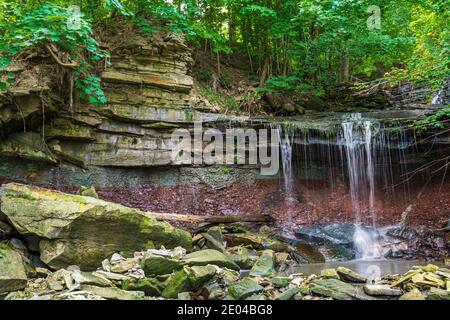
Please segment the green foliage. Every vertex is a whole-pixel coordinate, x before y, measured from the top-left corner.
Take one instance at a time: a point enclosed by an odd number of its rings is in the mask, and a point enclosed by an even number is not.
[[[2,38],[0,41],[0,51],[1,55],[0,64],[0,69],[5,73],[14,56],[30,48],[36,47],[40,46],[49,50],[47,46],[52,43],[56,45],[59,51],[65,53],[76,63],[74,75],[77,77],[76,82],[77,87],[82,90],[83,95],[87,97],[92,104],[97,105],[107,102],[101,88],[100,79],[91,73],[92,66],[108,56],[107,52],[100,49],[96,40],[94,39],[90,22],[84,19],[82,13],[78,18],[75,28],[68,22],[74,18],[72,12],[66,8],[50,3],[43,3],[36,9],[30,12],[23,13],[15,22],[9,25],[7,29],[2,29]],[[6,89],[6,83],[0,84],[0,89]],[[8,82],[11,83],[10,78],[12,77],[8,76]]]
[[[299,78],[295,76],[276,76],[278,77],[273,77],[268,80],[265,82],[265,86],[257,89],[258,92],[267,92],[278,93],[290,91],[294,90],[299,88]]]
[[[43,46],[52,42],[62,54],[78,64],[76,85],[93,104],[101,104],[105,99],[98,79],[93,72],[95,64],[107,57],[107,53],[100,49],[92,34],[92,26],[100,24],[117,15],[127,16],[130,22],[142,32],[150,35],[163,29],[184,34],[190,42],[200,50],[213,52],[219,61],[223,54],[239,53],[248,57],[251,77],[265,84],[258,92],[283,92],[295,90],[306,90],[322,96],[325,88],[339,82],[369,80],[385,77],[394,84],[403,81],[426,82],[436,88],[449,73],[450,57],[450,42],[448,1],[444,0],[266,0],[118,0],[56,0],[49,3],[38,0],[0,0],[0,90],[5,90],[13,78],[5,72],[13,56],[34,46]],[[381,29],[368,30],[367,19],[372,15],[367,10],[373,4],[381,9]],[[81,28],[74,30],[68,27],[67,21],[74,18],[68,6],[81,5]],[[227,80],[221,78],[221,85],[227,87]]]
[[[450,118],[450,104],[446,107],[441,109],[432,115],[425,118],[421,120],[416,121],[414,124],[414,128],[415,128],[420,132],[421,132],[425,131],[430,128],[443,129],[445,126],[444,120],[449,120]]]
[[[230,110],[235,111],[240,111],[240,104],[236,101],[235,97],[230,94],[226,92],[219,92],[212,90],[209,86],[205,85],[201,86],[199,91],[200,95],[207,99],[211,103],[216,105],[216,106],[220,107],[223,112]]]

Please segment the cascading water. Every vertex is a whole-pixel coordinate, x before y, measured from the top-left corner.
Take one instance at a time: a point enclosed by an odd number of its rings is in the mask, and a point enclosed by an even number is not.
[[[292,205],[295,199],[294,196],[294,190],[292,171],[292,144],[288,132],[284,132],[284,138],[281,138],[281,132],[282,132],[280,128],[278,128],[279,140],[281,144],[281,152],[283,171],[284,188],[286,205],[287,205],[289,223],[292,223]]]
[[[378,229],[377,212],[386,208],[385,199],[394,199],[401,191],[405,192],[403,199],[409,199],[408,183],[402,179],[409,170],[406,153],[411,147],[413,137],[407,133],[407,129],[394,122],[385,122],[374,114],[363,115],[356,113],[328,117],[324,122],[305,121],[289,123],[289,130],[278,127],[283,173],[283,181],[284,200],[287,208],[286,221],[290,224],[298,221],[302,224],[326,223],[333,222],[333,214],[339,219],[344,216],[350,214],[354,223],[353,245],[359,259],[375,259],[383,256],[383,244],[386,239]],[[302,180],[301,200],[297,200],[296,179]],[[293,213],[304,212],[300,217]],[[380,223],[384,223],[385,218],[381,217]],[[328,197],[329,201],[323,201],[324,197]],[[328,190],[324,195],[323,190]]]
[[[352,114],[349,120],[342,123],[342,130],[343,140],[345,147],[349,180],[349,186],[351,198],[355,219],[354,246],[362,259],[378,258],[382,256],[377,233],[362,226],[360,204],[364,191],[368,189],[369,209],[372,219],[372,225],[375,231],[376,225],[376,214],[374,209],[375,197],[375,187],[374,164],[372,142],[374,138],[372,129],[373,125],[371,121],[367,120],[363,121],[360,114]]]

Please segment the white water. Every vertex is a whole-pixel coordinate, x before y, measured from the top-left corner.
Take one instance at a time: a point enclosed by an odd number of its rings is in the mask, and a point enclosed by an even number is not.
[[[376,227],[375,195],[374,156],[372,140],[374,139],[372,127],[373,123],[368,120],[362,121],[360,114],[352,114],[349,120],[342,123],[342,130],[347,161],[347,168],[349,180],[349,188],[355,219],[356,229],[353,237],[355,247],[360,256],[357,258],[366,259],[378,258],[382,256],[381,248],[378,240],[379,236],[375,229]],[[368,206],[372,221],[373,231],[362,227],[361,214],[361,202],[366,191],[367,193],[369,202]]]
[[[377,202],[376,191],[388,193],[395,188],[395,192],[400,191],[394,180],[394,171],[398,165],[402,176],[407,172],[405,151],[410,147],[411,142],[405,132],[400,130],[398,134],[387,134],[381,120],[364,118],[361,114],[345,114],[340,123],[340,128],[336,136],[319,133],[313,129],[294,131],[292,135],[289,131],[278,127],[278,135],[281,146],[284,197],[287,208],[287,214],[290,224],[292,223],[293,208],[298,201],[296,197],[296,188],[293,164],[293,148],[295,144],[296,164],[296,173],[299,178],[307,181],[317,179],[328,179],[329,184],[333,189],[335,182],[338,189],[341,180],[334,176],[335,168],[341,168],[342,174],[348,176],[349,182],[349,192],[355,224],[354,245],[360,259],[373,259],[383,257],[381,243],[384,239],[384,235],[377,230]],[[320,171],[321,166],[328,169],[328,178]],[[405,198],[409,196],[408,184],[404,183]],[[308,215],[308,221],[314,223]],[[364,223],[372,228],[364,227]]]
[[[441,96],[444,92],[444,89],[441,89],[432,99],[431,105],[432,104],[434,105],[439,104],[443,104],[443,102],[441,98]]]
[[[292,172],[292,143],[290,138],[287,132],[286,132],[284,137],[285,138],[281,139],[281,129],[278,130],[280,136],[281,146],[281,151],[283,170],[283,174],[285,198],[286,203],[288,210],[288,215],[289,223],[292,224],[292,206],[295,199],[294,194],[294,188]]]

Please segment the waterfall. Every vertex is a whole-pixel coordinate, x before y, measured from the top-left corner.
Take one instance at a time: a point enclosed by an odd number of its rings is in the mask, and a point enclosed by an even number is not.
[[[292,172],[292,143],[290,138],[288,132],[283,133],[285,138],[281,139],[281,129],[277,129],[278,133],[280,137],[279,141],[281,142],[281,154],[283,170],[284,189],[285,193],[285,199],[288,210],[288,215],[289,223],[292,223],[292,205],[295,199],[294,196],[294,188]]]
[[[375,184],[374,169],[374,165],[372,147],[372,125],[371,121],[364,121],[365,143],[365,147],[367,163],[367,168],[366,170],[369,183],[369,207],[370,213],[372,217],[372,222],[374,229],[376,226],[376,216],[374,211],[375,193]]]
[[[439,92],[434,95],[436,96],[433,96],[431,104],[434,105],[441,104],[445,103],[443,101],[442,96],[444,93],[444,89],[442,89],[438,91]]]
[[[369,203],[369,211],[371,215],[373,228],[376,229],[376,215],[374,207],[375,201],[375,187],[373,142],[374,137],[372,129],[373,125],[372,121],[366,120],[362,121],[362,114],[352,114],[349,120],[342,123],[342,132],[347,162],[347,169],[349,180],[349,188],[355,219],[354,245],[362,259],[376,258],[381,256],[380,248],[378,242],[378,233],[369,231],[367,228],[362,227],[360,203],[365,190],[367,191]]]

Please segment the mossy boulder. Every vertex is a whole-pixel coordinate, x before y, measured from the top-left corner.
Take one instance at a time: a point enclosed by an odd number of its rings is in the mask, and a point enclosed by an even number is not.
[[[127,280],[122,283],[122,287],[124,290],[131,291],[141,291],[145,292],[146,295],[151,296],[160,296],[163,288],[163,284],[159,281],[157,279],[151,278],[143,278],[145,279],[131,280]]]
[[[184,261],[190,266],[205,266],[209,264],[211,265],[215,265],[222,268],[228,268],[234,270],[240,270],[240,267],[236,263],[223,253],[216,250],[208,249],[199,251],[188,254],[184,257]]]
[[[25,269],[23,261],[20,254],[10,249],[5,246],[0,247],[0,293],[16,291],[20,290],[25,288],[27,284],[27,278]]]
[[[355,299],[358,295],[357,289],[349,284],[336,279],[319,279],[311,281],[313,282],[310,285],[310,290],[315,294],[332,298],[336,300],[351,300]]]
[[[179,293],[194,291],[199,289],[206,283],[214,277],[217,271],[217,267],[210,265],[204,266],[195,266],[191,267],[185,266],[184,268],[173,275],[167,280],[166,287],[162,293],[162,296],[169,299],[173,299],[177,298]]]
[[[336,270],[342,280],[353,283],[366,283],[367,281],[367,279],[363,276],[347,268],[343,267],[338,267]]]
[[[165,257],[146,253],[142,259],[141,266],[146,276],[171,274],[172,273],[181,270],[184,264],[182,260]]]
[[[77,265],[84,269],[91,269],[99,266],[103,260],[116,252],[133,252],[148,248],[164,246],[168,248],[174,248],[180,246],[190,250],[192,245],[191,235],[185,231],[173,227],[167,223],[158,221],[151,216],[141,211],[89,197],[77,196],[35,187],[18,184],[7,184],[1,188],[1,211],[6,214],[10,222],[18,232],[25,236],[31,236],[39,239],[39,247],[42,261],[55,269],[63,268],[72,265]]]
[[[263,291],[263,287],[260,285],[254,280],[249,278],[246,278],[242,280],[229,287],[228,290],[229,295],[235,299],[244,299],[249,297],[255,294],[259,293]]]
[[[274,252],[271,250],[264,250],[261,255],[252,268],[249,275],[253,276],[262,277],[270,275],[275,272],[274,266],[275,268]]]

